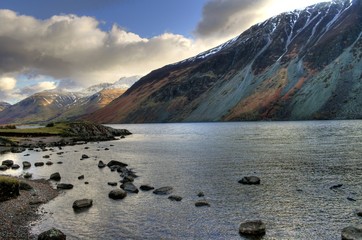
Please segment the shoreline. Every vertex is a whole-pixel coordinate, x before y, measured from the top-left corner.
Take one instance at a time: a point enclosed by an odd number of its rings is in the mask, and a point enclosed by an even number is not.
[[[30,233],[30,227],[31,223],[39,219],[42,215],[38,213],[38,209],[44,204],[58,196],[60,192],[52,187],[50,181],[43,179],[33,180],[29,180],[17,177],[11,177],[28,184],[33,188],[30,190],[20,190],[20,195],[16,198],[11,199],[6,201],[0,202],[0,239],[36,239],[36,237]]]

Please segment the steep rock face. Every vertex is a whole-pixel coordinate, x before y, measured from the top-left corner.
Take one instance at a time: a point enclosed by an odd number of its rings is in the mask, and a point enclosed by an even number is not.
[[[362,117],[362,7],[362,0],[335,0],[330,2],[316,4],[305,9],[281,14],[252,27],[236,38],[220,46],[192,58],[154,71],[137,82],[127,92],[104,108],[87,118],[99,122],[115,123],[122,122],[158,122],[260,120],[338,119],[350,119]]]

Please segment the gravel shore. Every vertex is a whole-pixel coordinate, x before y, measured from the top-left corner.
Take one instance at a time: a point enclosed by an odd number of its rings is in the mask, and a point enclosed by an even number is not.
[[[20,195],[15,199],[7,200],[9,201],[0,202],[0,239],[8,240],[12,239],[16,240],[23,239],[36,239],[36,236],[31,236],[29,232],[29,224],[34,221],[40,217],[37,213],[37,210],[41,204],[45,203],[56,197],[58,195],[58,191],[52,188],[50,184],[47,180],[28,180],[22,179],[20,180],[27,183],[34,188],[29,191],[20,190]]]

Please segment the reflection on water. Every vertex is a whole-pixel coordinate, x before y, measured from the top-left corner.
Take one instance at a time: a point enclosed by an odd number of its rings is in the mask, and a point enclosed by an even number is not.
[[[120,141],[93,143],[77,146],[71,146],[46,152],[27,151],[21,154],[8,153],[0,156],[0,160],[12,159],[18,162],[26,160],[31,162],[48,161],[41,156],[50,155],[50,161],[64,163],[29,169],[36,178],[48,178],[52,172],[61,172],[62,182],[74,184],[74,189],[63,193],[57,198],[43,207],[48,214],[32,229],[36,234],[51,227],[57,227],[66,233],[70,239],[240,239],[238,228],[241,221],[261,219],[267,224],[267,235],[262,239],[340,239],[341,229],[349,225],[361,224],[362,220],[355,213],[361,202],[362,165],[360,160],[362,151],[362,121],[321,121],[315,122],[208,123],[188,124],[167,124],[113,125],[113,127],[129,129],[134,134]],[[148,191],[130,195],[120,201],[115,201],[108,198],[108,192],[112,189],[106,182],[120,180],[118,174],[107,169],[98,169],[97,164],[100,159],[106,162],[113,159],[127,163],[141,176],[134,181],[136,186],[147,183],[156,187],[173,186],[175,190],[174,194],[183,196],[182,202],[172,202],[163,196],[157,196]],[[93,198],[94,206],[85,212],[74,213],[71,206],[73,201],[82,198]],[[245,175],[258,175],[263,183],[259,186],[244,186],[237,182]],[[200,191],[204,191],[206,200],[211,204],[211,208],[195,208],[194,204]],[[5,173],[20,175],[23,170],[11,170]],[[344,184],[341,188],[334,190],[329,189],[333,184]],[[89,159],[79,160],[84,153],[90,155]],[[78,176],[85,174],[85,180],[78,180]],[[356,202],[348,201],[347,197],[354,198]],[[29,152],[31,156],[23,156]],[[58,155],[61,150],[64,154]]]

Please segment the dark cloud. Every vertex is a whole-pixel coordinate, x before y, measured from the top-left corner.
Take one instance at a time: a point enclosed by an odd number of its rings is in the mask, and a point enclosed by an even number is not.
[[[264,13],[260,11],[260,7],[261,7],[270,1],[268,0],[211,0],[203,7],[202,20],[198,24],[194,33],[198,39],[211,39],[230,38],[241,33],[252,24],[261,19]]]

